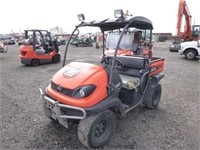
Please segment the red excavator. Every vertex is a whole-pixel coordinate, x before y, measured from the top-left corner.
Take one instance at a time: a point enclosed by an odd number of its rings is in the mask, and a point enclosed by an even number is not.
[[[199,37],[200,31],[200,25],[193,25],[192,27],[191,23],[192,17],[191,15],[188,7],[185,0],[180,0],[179,3],[178,15],[177,24],[177,31],[176,36],[184,40],[198,40],[200,36]],[[183,14],[185,17],[185,19],[186,23],[184,28],[184,32],[182,36],[181,35],[180,33],[182,21]]]
[[[170,51],[178,51],[179,47],[179,44],[183,41],[188,41],[199,40],[200,38],[200,25],[191,25],[192,17],[191,15],[188,7],[185,0],[179,0],[178,14],[177,23],[177,30],[175,40],[173,43],[170,47]],[[184,31],[182,35],[181,33],[181,29],[183,14],[185,17],[185,22]]]

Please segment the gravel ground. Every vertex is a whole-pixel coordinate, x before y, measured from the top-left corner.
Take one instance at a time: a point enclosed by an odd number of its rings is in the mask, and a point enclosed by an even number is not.
[[[189,61],[176,53],[168,52],[169,43],[156,43],[154,49],[154,55],[165,57],[165,77],[161,82],[163,90],[162,97],[159,108],[155,110],[151,110],[140,107],[138,107],[123,118],[117,120],[117,126],[116,133],[105,147],[105,149],[140,149],[144,150],[155,149],[175,149],[196,150],[200,149],[200,104],[199,100],[200,94],[200,60]],[[44,88],[49,84],[51,76],[55,74],[61,67],[63,63],[43,65],[36,67],[26,67],[20,63],[19,50],[19,46],[9,46],[9,51],[5,54],[0,54],[0,118],[0,130],[1,132],[0,149],[4,150],[7,149],[56,149],[83,149],[85,148],[78,140],[76,132],[77,129],[75,125],[70,131],[60,125],[52,122],[44,116],[39,96],[39,92],[38,88]],[[93,48],[72,48],[73,55],[84,59],[83,55],[90,52],[90,57],[100,57],[101,51]],[[61,47],[61,54],[63,57],[63,51],[64,47]]]

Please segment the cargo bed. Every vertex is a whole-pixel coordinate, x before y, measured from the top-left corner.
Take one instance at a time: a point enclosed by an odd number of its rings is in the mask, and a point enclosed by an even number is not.
[[[164,67],[164,58],[157,57],[153,57],[151,61],[150,60],[151,71],[149,75],[150,76],[154,75],[163,71]]]

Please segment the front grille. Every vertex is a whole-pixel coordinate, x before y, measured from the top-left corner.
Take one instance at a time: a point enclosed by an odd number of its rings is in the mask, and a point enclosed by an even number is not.
[[[75,91],[73,90],[72,90],[62,87],[59,85],[58,85],[51,81],[51,85],[52,89],[54,89],[56,91],[68,96],[72,96],[73,92]]]

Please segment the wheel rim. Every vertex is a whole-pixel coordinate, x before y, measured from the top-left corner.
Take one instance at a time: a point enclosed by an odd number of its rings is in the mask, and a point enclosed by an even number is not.
[[[39,61],[37,60],[33,60],[32,63],[32,65],[37,66],[35,65],[39,65]]]
[[[194,54],[193,52],[189,52],[188,54],[187,52],[187,58],[189,59],[193,59],[195,55]]]
[[[95,131],[95,135],[94,133],[95,137],[100,137],[105,134],[106,134],[106,132],[108,129],[108,124],[106,120],[102,120],[96,127]]]
[[[57,55],[56,54],[53,58],[53,62],[56,62],[54,63],[59,62],[59,56]]]

